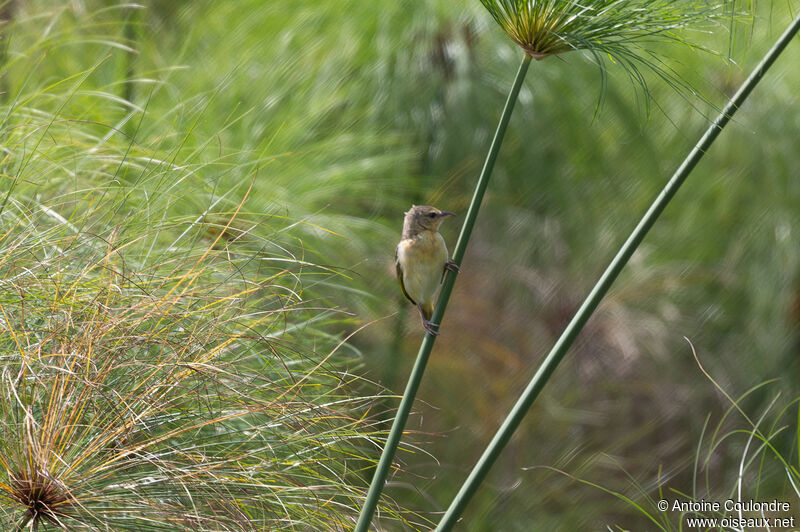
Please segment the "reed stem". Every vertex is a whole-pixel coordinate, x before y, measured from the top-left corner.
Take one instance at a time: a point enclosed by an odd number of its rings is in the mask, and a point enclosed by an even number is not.
[[[421,345],[395,418],[376,469],[354,532],[367,532],[383,488],[424,372],[426,364],[437,337],[427,332]],[[485,192],[519,92],[532,58],[526,54],[523,59],[509,94],[487,157],[482,170],[458,240],[454,249],[452,260],[460,266]],[[456,273],[448,270],[445,276],[436,307],[431,320],[440,324],[456,279]]]

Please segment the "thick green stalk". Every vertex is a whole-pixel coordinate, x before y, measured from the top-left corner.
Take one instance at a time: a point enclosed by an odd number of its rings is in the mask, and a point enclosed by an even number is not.
[[[612,261],[564,331],[489,444],[455,497],[435,530],[442,532],[451,530],[493,464],[581,330],[610,287],[659,216],[718,135],[800,28],[800,15],[778,40],[734,96],[707,130],[699,142],[686,158],[663,189]]]
[[[412,406],[436,337],[427,332],[420,348],[402,399],[379,462],[376,469],[354,532],[366,532],[370,524],[389,471]],[[519,92],[531,60],[531,56],[525,55],[520,66],[507,100],[499,123],[479,179],[458,240],[454,249],[452,259],[457,265],[461,264],[496,159]],[[441,323],[456,277],[455,272],[447,271],[432,319],[433,323]]]

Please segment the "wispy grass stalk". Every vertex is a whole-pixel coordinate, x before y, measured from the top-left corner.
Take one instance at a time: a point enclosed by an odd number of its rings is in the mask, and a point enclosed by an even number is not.
[[[717,117],[662,190],[605,271],[593,289],[584,301],[502,424],[454,498],[437,527],[439,531],[451,530],[490,469],[580,332],[648,232],[699,161],[715,141],[719,134],[800,29],[800,16],[798,16],[780,37]]]
[[[656,529],[665,532],[685,530],[686,516],[720,520],[733,515],[722,508],[716,511],[708,506],[708,501],[764,501],[768,500],[789,501],[800,496],[800,474],[797,449],[800,439],[796,431],[797,412],[800,398],[796,397],[780,406],[781,393],[777,392],[765,406],[757,418],[746,412],[743,406],[748,398],[775,385],[777,379],[763,382],[754,386],[734,399],[703,367],[693,346],[690,347],[702,373],[730,404],[714,426],[710,424],[712,417],[710,413],[706,416],[696,448],[690,489],[678,489],[669,485],[669,475],[664,479],[660,466],[650,482],[642,483],[615,460],[611,460],[630,482],[626,490],[614,489],[601,483],[589,480],[550,466],[536,466],[528,469],[552,471],[579,483],[596,489],[620,501]],[[731,445],[731,441],[736,441],[741,449],[741,455],[737,458],[738,466],[730,468],[727,474],[711,477],[712,463],[726,453],[721,448]],[[674,503],[696,502],[700,510],[689,512],[672,510]],[[658,505],[658,501],[668,501],[666,509]],[[734,516],[742,518],[742,513],[739,509]],[[777,518],[789,517],[778,513]]]

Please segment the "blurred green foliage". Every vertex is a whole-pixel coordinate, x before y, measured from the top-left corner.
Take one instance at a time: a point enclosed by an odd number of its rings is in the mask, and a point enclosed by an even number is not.
[[[108,140],[94,148],[122,157],[152,146],[176,161],[190,161],[180,182],[158,184],[186,197],[169,205],[173,215],[238,204],[253,179],[247,210],[272,215],[295,256],[326,267],[303,285],[304,295],[343,311],[325,327],[336,338],[367,324],[347,345],[362,358],[353,369],[399,393],[421,336],[413,309],[403,303],[390,270],[403,212],[414,202],[463,213],[521,53],[494,25],[477,1],[358,2],[354,0],[197,2],[144,1],[141,8],[96,0],[38,1],[14,3],[14,15],[4,31],[10,41],[3,81],[6,104],[38,87],[35,108],[68,121],[79,145],[83,130]],[[552,466],[635,498],[631,477],[652,492],[660,485],[688,492],[694,472],[694,452],[708,414],[719,417],[729,405],[698,368],[684,337],[690,339],[706,369],[733,397],[774,376],[781,381],[750,395],[743,406],[757,413],[780,390],[791,398],[800,394],[800,176],[800,43],[795,41],[728,128],[660,220],[593,319],[464,515],[468,531],[644,529],[651,525],[629,505],[568,477],[532,467]],[[419,415],[408,423],[417,452],[399,452],[400,468],[385,492],[406,508],[425,513],[443,510],[501,419],[619,245],[705,126],[707,116],[720,107],[800,7],[796,2],[762,2],[751,28],[737,28],[734,41],[724,25],[699,39],[718,55],[660,45],[671,69],[703,98],[677,94],[653,75],[647,78],[654,105],[648,115],[643,93],[612,63],[604,90],[597,66],[577,52],[532,64],[419,396]],[[35,164],[2,170],[5,188],[20,169],[20,186],[38,196],[55,196],[78,187],[83,166],[77,154],[61,172],[42,175]],[[711,486],[726,490],[737,474],[742,445],[726,439],[706,465]],[[766,468],[754,472],[764,498],[789,496],[785,474]],[[130,166],[95,177],[136,184],[145,174]],[[775,443],[797,465],[796,429]],[[69,102],[46,96],[54,83],[76,86]],[[142,167],[158,167],[163,162],[140,160]],[[454,243],[456,223],[444,235]]]

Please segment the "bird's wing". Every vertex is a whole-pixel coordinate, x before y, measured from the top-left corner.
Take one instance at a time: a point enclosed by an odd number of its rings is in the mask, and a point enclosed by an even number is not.
[[[417,305],[417,304],[406,291],[403,280],[403,272],[402,267],[398,258],[398,253],[396,247],[395,256],[395,262],[398,281],[402,292],[404,295],[412,304]]]

